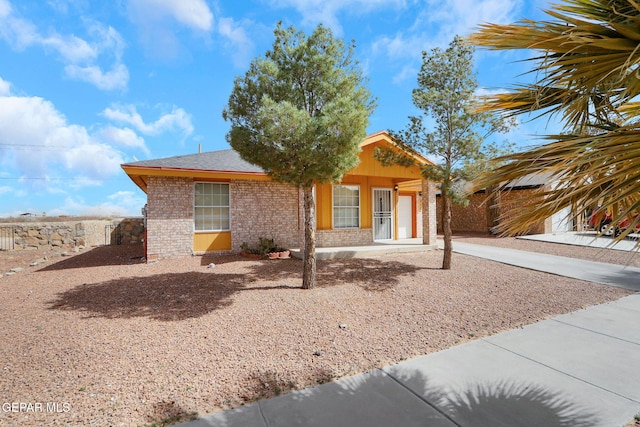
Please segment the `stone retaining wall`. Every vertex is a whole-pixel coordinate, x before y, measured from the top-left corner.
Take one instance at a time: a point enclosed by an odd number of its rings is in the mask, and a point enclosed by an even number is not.
[[[0,229],[13,231],[8,236],[3,232],[3,250],[31,250],[49,248],[61,248],[86,247],[117,244],[130,244],[141,243],[144,235],[143,218],[125,218],[110,220],[91,220],[56,222],[39,222],[0,224]]]

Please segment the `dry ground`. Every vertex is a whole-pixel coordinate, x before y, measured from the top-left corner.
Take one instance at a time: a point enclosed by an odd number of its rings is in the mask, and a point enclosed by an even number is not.
[[[138,245],[91,248],[67,258],[49,254],[49,262],[30,268],[29,263],[44,253],[0,253],[0,274],[20,265],[26,270],[0,279],[0,403],[42,404],[42,412],[0,412],[0,425],[142,425],[196,412],[202,415],[298,388],[321,383],[340,376],[362,372],[580,308],[620,298],[630,292],[454,254],[454,270],[440,271],[441,252],[319,262],[318,288],[301,291],[301,262],[296,260],[259,261],[233,256],[171,259],[144,265]],[[584,256],[582,249],[567,246],[565,255]],[[489,240],[533,250],[511,239]]]

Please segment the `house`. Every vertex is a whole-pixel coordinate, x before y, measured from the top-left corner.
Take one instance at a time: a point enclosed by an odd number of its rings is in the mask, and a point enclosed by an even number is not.
[[[488,233],[496,224],[491,223],[489,208],[490,204],[487,200],[486,190],[482,189],[468,196],[469,204],[466,206],[452,205],[452,216],[451,227],[453,232],[477,232]],[[535,193],[551,188],[554,184],[548,174],[532,174],[506,184],[500,193],[498,210],[503,219],[509,218],[521,200]],[[574,211],[579,211],[577,207],[572,208],[568,207],[541,222],[530,224],[526,234],[539,234],[572,231],[579,228],[581,224],[573,224],[581,219],[581,215],[575,215]],[[438,190],[436,195],[437,199],[436,204],[438,231],[442,230],[441,218],[442,210],[441,198]]]
[[[302,193],[298,188],[272,180],[264,170],[243,160],[235,150],[217,151],[134,162],[121,165],[125,172],[147,195],[146,222],[147,227],[146,248],[148,260],[171,256],[215,252],[238,252],[243,241],[253,246],[260,237],[273,238],[278,245],[291,248],[303,246],[303,226]],[[379,146],[396,147],[387,132],[378,132],[367,137],[360,145],[360,163],[345,175],[340,183],[315,186],[316,208],[316,243],[318,247],[369,245],[375,242],[399,239],[422,238],[424,245],[436,245],[435,185],[422,178],[419,167],[384,166],[374,158],[374,149]],[[417,162],[429,162],[424,157],[416,156]]]

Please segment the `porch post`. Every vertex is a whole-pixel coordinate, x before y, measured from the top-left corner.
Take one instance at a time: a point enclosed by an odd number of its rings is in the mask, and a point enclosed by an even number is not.
[[[437,237],[436,206],[436,188],[434,183],[427,180],[423,179],[422,182],[422,232],[423,244],[435,246]]]

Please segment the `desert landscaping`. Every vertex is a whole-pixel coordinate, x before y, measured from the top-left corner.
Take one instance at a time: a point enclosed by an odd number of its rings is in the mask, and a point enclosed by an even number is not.
[[[318,262],[319,284],[314,290],[300,290],[302,263],[298,260],[255,260],[233,255],[165,259],[154,263],[144,263],[140,244],[89,248],[61,256],[58,250],[0,252],[0,273],[20,270],[0,278],[0,311],[2,315],[0,358],[0,402],[38,403],[52,411],[1,412],[1,425],[166,425],[334,379],[381,367],[560,314],[623,297],[631,292],[455,254],[453,270],[440,270],[441,251]],[[639,265],[638,254],[622,256],[610,250],[582,248],[513,239],[471,236],[458,238],[474,243],[491,244],[602,261]]]

